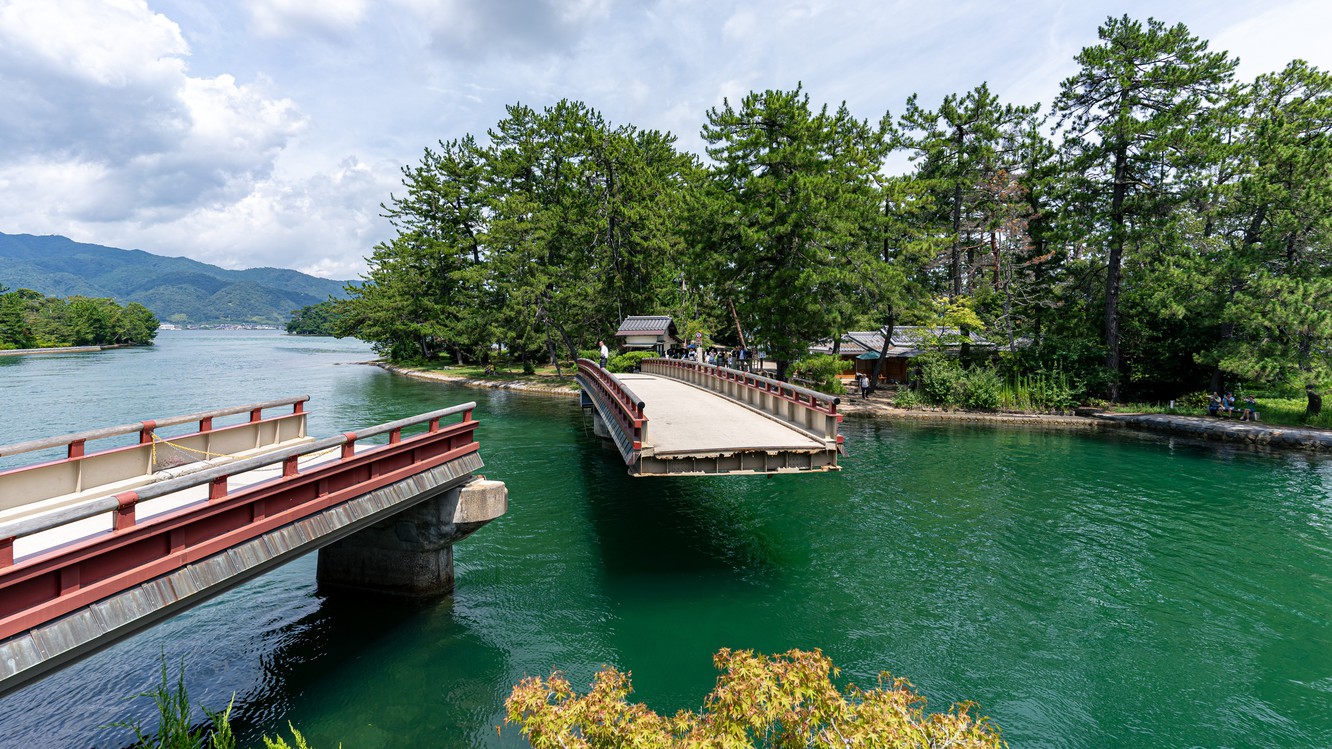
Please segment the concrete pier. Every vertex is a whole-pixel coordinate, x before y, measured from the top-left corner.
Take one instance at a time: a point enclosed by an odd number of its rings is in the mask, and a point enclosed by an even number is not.
[[[416,505],[319,550],[317,577],[320,590],[329,593],[350,592],[414,598],[448,594],[454,589],[453,545],[492,520],[504,514],[507,509],[507,492],[504,482],[476,479]]]

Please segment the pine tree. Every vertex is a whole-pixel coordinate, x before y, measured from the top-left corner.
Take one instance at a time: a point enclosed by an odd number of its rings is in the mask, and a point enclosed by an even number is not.
[[[1083,49],[1076,59],[1082,70],[1064,81],[1055,107],[1066,133],[1070,159],[1068,181],[1088,209],[1086,230],[1106,264],[1105,285],[1104,340],[1109,399],[1119,397],[1121,272],[1126,249],[1149,240],[1186,196],[1190,181],[1182,173],[1196,168],[1210,136],[1207,111],[1222,99],[1237,62],[1223,53],[1207,52],[1207,42],[1190,35],[1182,23],[1169,27],[1153,18],[1143,24],[1126,16],[1108,19],[1098,30],[1101,44]]]

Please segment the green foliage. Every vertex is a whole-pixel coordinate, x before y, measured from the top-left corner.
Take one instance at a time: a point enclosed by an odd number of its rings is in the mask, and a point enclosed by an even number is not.
[[[928,353],[917,358],[915,364],[919,369],[919,391],[923,400],[928,404],[945,406],[954,405],[960,401],[964,382],[964,373],[960,364],[955,358],[939,353]]]
[[[0,292],[0,348],[28,348],[125,344],[150,344],[156,336],[159,322],[144,306],[135,303],[122,307],[110,299],[93,299],[77,296],[67,299],[49,298],[27,288],[11,292]]]
[[[138,697],[151,699],[158,712],[157,726],[152,733],[145,733],[140,721],[115,723],[111,726],[131,730],[135,738],[133,749],[235,749],[236,743],[229,724],[232,702],[225,710],[218,712],[205,711],[208,721],[201,725],[196,725],[184,680],[183,660],[174,686],[170,683],[165,655],[163,657],[159,684],[150,691],[139,694]]]
[[[265,735],[263,738],[265,749],[311,749],[309,745],[301,733],[293,726],[289,722],[288,727],[292,734],[294,744],[289,744],[285,739],[280,736],[275,736],[271,738]]]
[[[846,390],[838,375],[852,368],[852,362],[846,361],[840,357],[828,355],[810,355],[801,358],[792,363],[791,370],[793,377],[814,390],[825,393],[837,395],[845,394]]]
[[[909,409],[921,405],[923,401],[918,391],[905,387],[898,390],[895,395],[893,401],[893,405],[899,408]]]
[[[966,372],[960,384],[959,403],[967,409],[993,411],[1001,407],[1004,381],[992,367],[974,367]]]
[[[997,749],[1004,746],[999,730],[986,718],[977,716],[971,703],[955,705],[947,712],[926,714],[926,703],[907,680],[881,673],[877,687],[866,690],[850,684],[842,690],[832,680],[840,674],[823,652],[792,650],[774,657],[722,648],[713,659],[721,675],[699,712],[682,711],[669,718],[626,700],[633,691],[628,674],[609,667],[597,674],[587,695],[576,695],[567,679],[557,672],[546,679],[531,676],[515,686],[505,703],[508,722],[517,725],[534,749],[590,749],[720,747],[747,749],[758,747],[808,747],[816,749],[845,749],[849,747],[953,747],[957,749]]]
[[[363,286],[349,287],[336,332],[366,339],[388,358],[492,363],[570,360],[629,314],[671,313],[685,337],[765,351],[781,376],[815,344],[855,331],[921,324],[941,332],[924,347],[960,354],[956,363],[923,359],[922,399],[934,403],[994,408],[994,378],[973,368],[997,348],[1005,351],[998,407],[1060,411],[1094,393],[1114,399],[1161,401],[1238,376],[1264,385],[1303,388],[1312,414],[1329,384],[1326,304],[1332,270],[1332,75],[1299,61],[1247,84],[1234,82],[1235,61],[1180,26],[1122,16],[1105,20],[1096,43],[1080,51],[1047,120],[1034,105],[1005,103],[983,84],[925,106],[913,95],[900,118],[857,119],[846,106],[816,106],[802,88],[753,92],[703,113],[708,165],[677,149],[673,135],[610,123],[588,105],[565,100],[540,110],[514,104],[480,141],[472,136],[441,143],[403,171],[403,188],[384,207],[398,235],[376,248]],[[216,276],[181,270],[177,285],[218,295]],[[907,151],[914,166],[908,175],[885,177],[884,163],[894,148]],[[31,326],[24,334],[36,341],[54,340],[54,331]],[[0,307],[0,331],[16,329],[13,314]]]
[[[854,118],[844,104],[835,111],[811,109],[808,96],[798,87],[793,91],[768,91],[747,94],[736,108],[728,101],[709,111],[701,134],[716,165],[703,195],[710,208],[700,241],[711,249],[705,259],[712,282],[750,324],[755,339],[777,363],[779,378],[784,376],[786,365],[807,353],[809,343],[837,327],[859,300],[860,273],[873,277],[882,263],[870,228],[877,224],[880,208],[876,179],[889,146],[886,123],[875,126]]]
[[[630,372],[635,370],[640,362],[646,359],[654,358],[658,355],[653,351],[631,351],[611,357],[606,367],[609,371],[617,373]]]
[[[1000,398],[1000,408],[1031,412],[1064,412],[1074,407],[1080,390],[1067,374],[1057,370],[1052,372],[1039,371],[1029,374],[1014,375],[1004,381]]]
[[[338,301],[330,299],[292,311],[292,316],[286,325],[286,333],[298,335],[334,336],[338,328],[339,306]]]

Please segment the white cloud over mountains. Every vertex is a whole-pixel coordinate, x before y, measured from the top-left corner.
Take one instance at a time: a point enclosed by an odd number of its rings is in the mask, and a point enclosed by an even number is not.
[[[398,185],[401,165],[415,163],[426,145],[471,133],[483,136],[513,102],[543,107],[565,97],[584,100],[614,122],[673,131],[687,149],[702,151],[698,131],[708,108],[756,89],[803,85],[817,103],[846,101],[857,116],[875,120],[918,91],[925,106],[986,80],[1001,97],[1016,102],[1049,101],[1108,12],[1186,22],[1192,31],[1241,56],[1246,78],[1300,56],[1332,68],[1332,51],[1317,36],[1332,18],[1332,6],[1318,0],[1291,0],[1258,6],[1243,0],[1180,0],[1166,8],[1146,0],[1006,4],[901,0],[772,0],[762,3],[702,0],[240,0],[0,0],[0,232],[59,233],[84,241],[189,256],[232,268],[274,264],[348,279],[363,269],[362,257],[391,233],[378,207]]]

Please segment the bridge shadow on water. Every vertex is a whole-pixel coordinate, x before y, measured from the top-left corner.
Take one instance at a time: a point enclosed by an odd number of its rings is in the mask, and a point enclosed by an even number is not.
[[[455,597],[416,602],[371,597],[337,596],[323,598],[317,610],[281,629],[271,650],[262,657],[262,678],[237,702],[232,721],[243,745],[260,745],[263,732],[273,733],[290,715],[312,746],[435,746],[446,736],[453,745],[480,745],[485,737],[471,734],[496,722],[495,686],[478,679],[478,675],[506,673],[506,657],[455,611]],[[435,709],[448,704],[448,711]]]
[[[596,533],[607,581],[644,576],[724,577],[733,581],[758,580],[778,572],[781,551],[762,509],[767,477],[630,477],[618,452],[610,443],[589,434],[579,453],[582,470],[586,478],[586,502]]]

